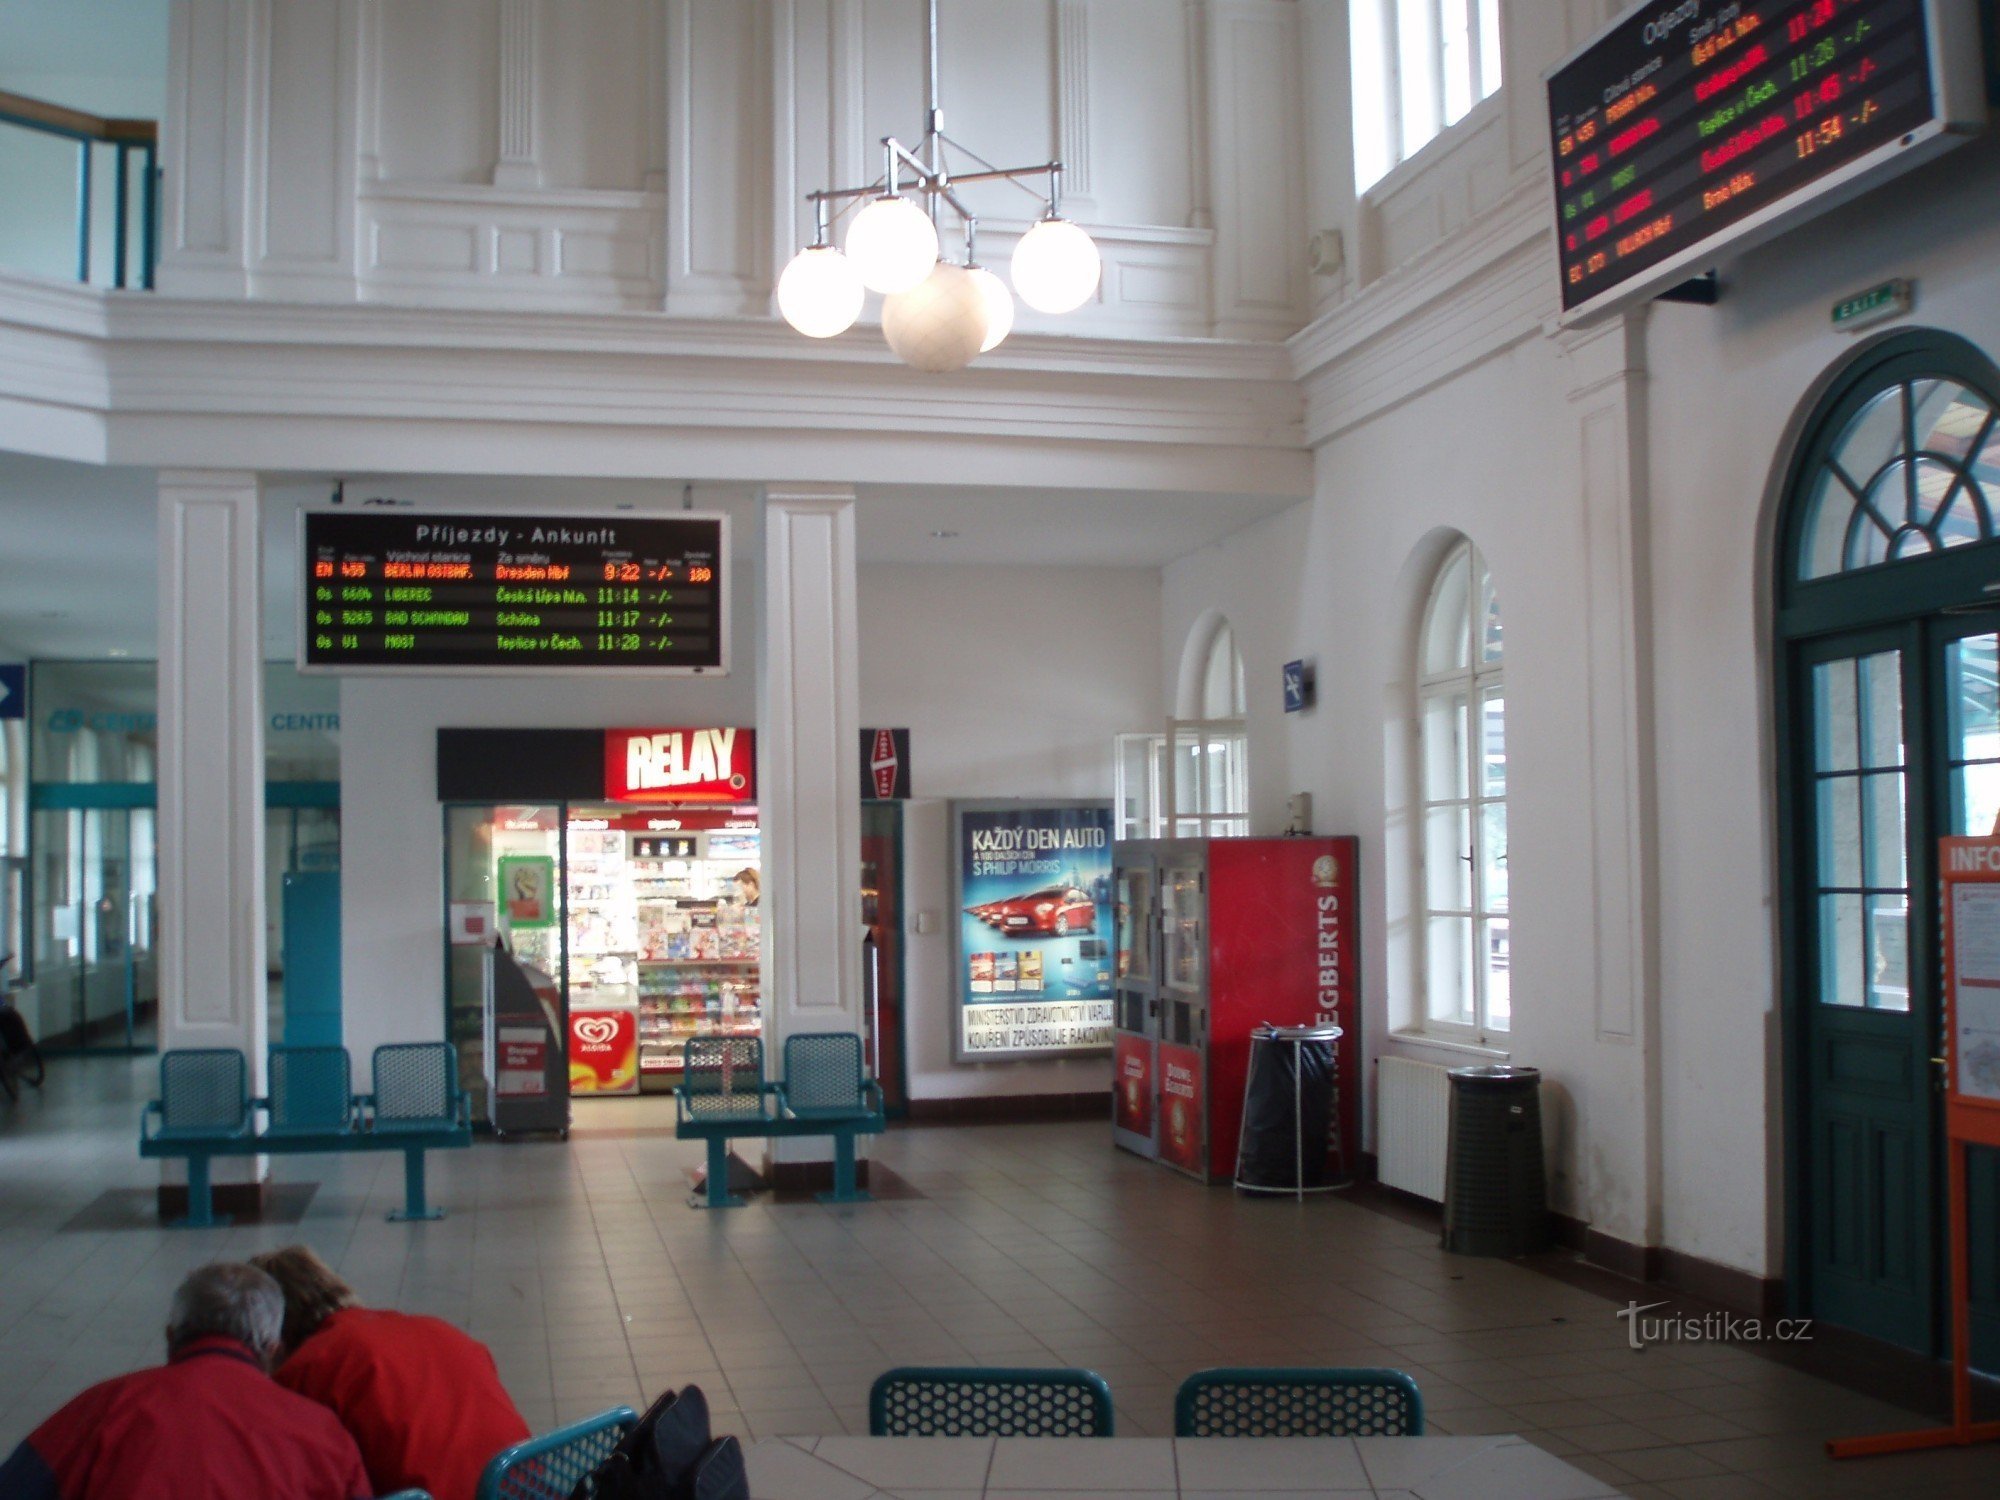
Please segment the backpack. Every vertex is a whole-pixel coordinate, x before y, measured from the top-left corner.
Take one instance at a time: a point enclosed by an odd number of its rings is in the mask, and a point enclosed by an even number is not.
[[[690,1385],[677,1392],[669,1390],[657,1398],[607,1458],[573,1490],[571,1500],[750,1500],[740,1442],[734,1437],[712,1438],[707,1400],[698,1386]]]

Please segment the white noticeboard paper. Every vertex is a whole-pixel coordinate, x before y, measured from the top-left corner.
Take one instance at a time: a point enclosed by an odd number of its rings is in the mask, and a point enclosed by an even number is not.
[[[1952,1028],[1956,1066],[1955,1091],[1962,1097],[2000,1101],[2000,885],[1985,883],[1960,883],[1953,888],[1952,925],[1954,990]]]

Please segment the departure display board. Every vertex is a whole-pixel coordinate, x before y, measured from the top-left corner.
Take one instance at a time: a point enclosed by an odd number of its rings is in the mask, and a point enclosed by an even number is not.
[[[453,514],[400,511],[305,512],[302,517],[303,614],[300,670],[435,671],[610,669],[700,673],[726,670],[726,518],[714,514],[612,515]]]
[[[1740,249],[1799,218],[1808,202],[1828,207],[1878,175],[1905,167],[1949,143],[1940,133],[1978,123],[1985,110],[1976,77],[1968,99],[1952,47],[1967,49],[1977,70],[1978,21],[1970,0],[1663,0],[1626,16],[1548,76],[1564,314],[1626,302],[1706,267],[1726,242]]]

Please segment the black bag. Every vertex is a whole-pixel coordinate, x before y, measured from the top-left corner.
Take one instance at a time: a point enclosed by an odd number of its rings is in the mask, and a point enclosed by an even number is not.
[[[684,1494],[686,1500],[751,1500],[742,1448],[737,1437],[727,1435],[710,1442],[692,1468]]]
[[[679,1390],[662,1393],[593,1473],[580,1482],[572,1493],[572,1500],[684,1500],[697,1464],[712,1447],[709,1408],[700,1387],[690,1385]]]

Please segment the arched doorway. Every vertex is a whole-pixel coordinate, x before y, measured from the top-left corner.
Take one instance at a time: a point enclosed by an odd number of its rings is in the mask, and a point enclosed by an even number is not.
[[[1928,1355],[1944,1353],[1946,1337],[1944,1210],[1935,846],[1940,835],[1993,830],[2000,812],[2000,369],[1974,347],[1950,335],[1915,330],[1870,345],[1839,371],[1814,406],[1786,476],[1776,550],[1780,880],[1787,1162],[1787,1279],[1797,1311]],[[2000,1153],[1977,1153],[1972,1178],[1975,1363],[2000,1368]]]

